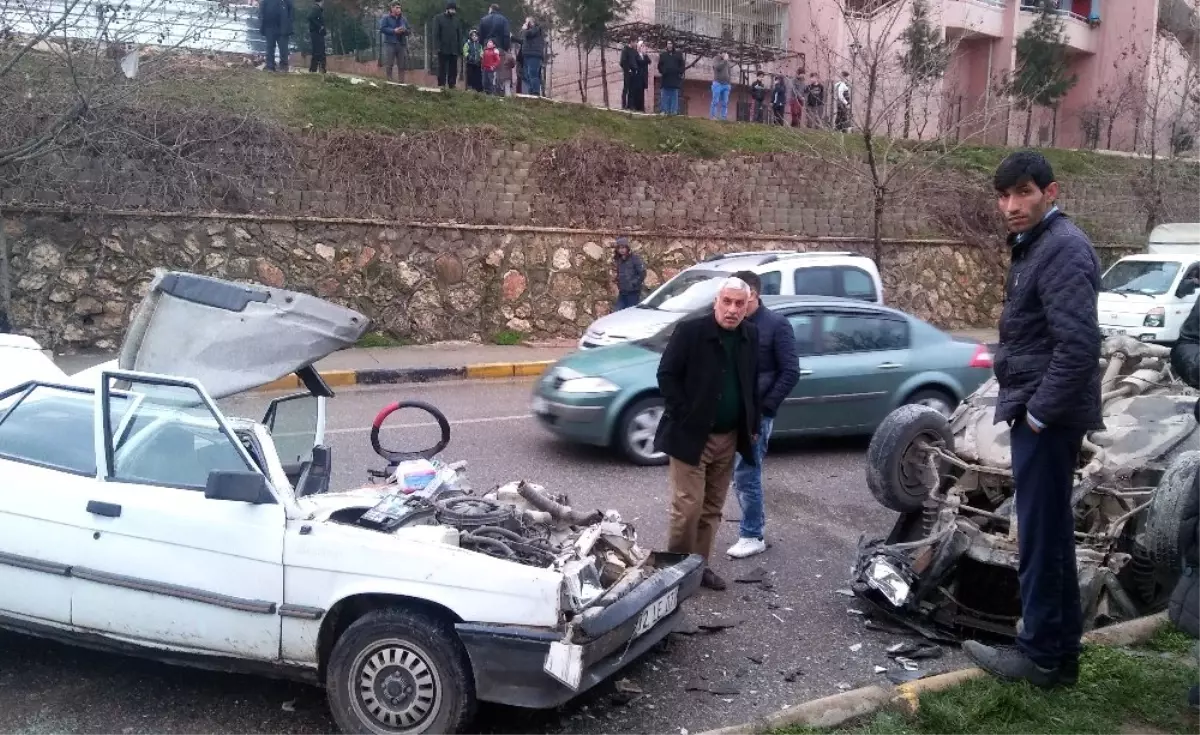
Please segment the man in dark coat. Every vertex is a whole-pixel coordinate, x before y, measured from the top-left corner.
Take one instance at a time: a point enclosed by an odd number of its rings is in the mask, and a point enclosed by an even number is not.
[[[259,11],[260,31],[266,40],[266,69],[273,72],[277,70],[276,59],[276,49],[279,57],[278,71],[288,72],[289,65],[289,40],[293,29],[294,17],[294,6],[292,0],[260,0]]]
[[[1179,547],[1182,557],[1183,571],[1169,602],[1169,618],[1177,626],[1193,638],[1200,637],[1200,471],[1194,476],[1192,492],[1183,505],[1182,512],[1183,521],[1180,525]],[[1184,382],[1194,388],[1200,388],[1200,300],[1197,300],[1181,328],[1178,339],[1171,352],[1171,364],[1174,371]],[[1189,693],[1189,703],[1193,708],[1200,707],[1200,687],[1193,685]],[[1200,399],[1194,409],[1196,420],[1200,423]]]
[[[401,4],[397,2],[390,5],[390,12],[381,19],[379,28],[382,39],[383,66],[388,80],[392,82],[393,76],[392,68],[396,67],[400,83],[404,83],[406,76],[407,48],[408,40],[411,30],[407,20],[403,15]]]
[[[760,301],[762,286],[760,277],[752,271],[739,271],[733,275],[749,285],[752,292],[747,311],[747,323],[754,325],[758,333],[758,368],[756,386],[761,413],[761,418],[754,447],[756,462],[752,464],[742,461],[739,456],[735,461],[733,482],[742,514],[738,541],[726,552],[731,558],[739,559],[765,552],[767,548],[764,536],[765,518],[762,481],[762,468],[775,417],[799,379],[799,369],[793,327],[787,318],[772,311]]]
[[[641,301],[645,278],[645,266],[641,257],[632,251],[627,237],[618,237],[615,243],[614,252],[614,261],[615,279],[618,292],[618,296],[614,309],[616,311],[635,306]]]
[[[522,76],[524,83],[524,93],[536,96],[541,96],[541,80],[543,59],[545,51],[545,38],[544,31],[533,17],[527,17],[522,28]]]
[[[311,49],[310,74],[318,71],[326,73],[326,29],[324,15],[323,0],[314,0],[308,19]]]
[[[438,56],[438,87],[456,88],[459,60],[466,40],[462,24],[457,15],[457,0],[447,0],[445,11],[434,17],[433,44]]]
[[[1026,680],[1038,687],[1076,684],[1083,620],[1077,572],[1071,492],[1084,433],[1104,428],[1101,410],[1099,364],[1101,340],[1096,304],[1100,287],[1100,263],[1089,238],[1054,205],[1060,191],[1050,165],[1040,153],[1025,151],[1010,154],[998,167],[993,182],[1010,234],[1008,241],[1012,251],[994,368],[999,388],[994,420],[1009,423],[1018,530],[1019,576],[1023,624],[1015,648],[995,648],[970,640],[962,648],[976,665],[1002,678]]]
[[[733,472],[735,454],[740,454],[747,463],[756,463],[754,448],[761,416],[756,383],[758,368],[758,330],[744,319],[752,291],[744,281],[729,277],[720,286],[711,312],[688,318],[677,324],[662,355],[657,374],[659,389],[664,401],[664,411],[656,432],[655,447],[669,456],[668,478],[672,496],[668,550],[675,553],[698,554],[708,561],[722,518],[722,511]],[[727,584],[706,565],[701,583],[705,588],[723,590]]]
[[[631,92],[636,84],[637,64],[637,54],[632,43],[626,40],[622,48],[619,60],[619,64],[623,75],[623,82],[621,100],[621,109],[626,110],[630,109]]]
[[[685,71],[685,61],[682,53],[676,50],[673,41],[667,41],[664,51],[660,54],[658,62],[658,69],[661,79],[661,112],[668,115],[679,115],[680,92]]]
[[[510,48],[511,29],[509,20],[500,11],[499,5],[493,3],[489,7],[488,13],[480,21],[478,27],[481,46],[485,47],[490,39],[499,51],[508,52]]]

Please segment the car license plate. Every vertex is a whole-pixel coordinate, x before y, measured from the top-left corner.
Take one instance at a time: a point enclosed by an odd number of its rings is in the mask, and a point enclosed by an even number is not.
[[[634,638],[639,637],[651,629],[662,619],[674,611],[678,604],[678,588],[673,588],[657,599],[641,612],[634,633]]]
[[[545,414],[549,412],[548,402],[543,398],[539,396],[535,396],[532,401],[531,409],[533,413],[540,414]]]
[[[1106,328],[1102,327],[1101,332],[1103,336],[1109,336],[1122,335],[1126,334],[1126,330],[1117,328]]]

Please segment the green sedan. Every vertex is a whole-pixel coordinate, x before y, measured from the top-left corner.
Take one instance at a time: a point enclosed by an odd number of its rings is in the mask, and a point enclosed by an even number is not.
[[[801,377],[776,417],[772,436],[867,435],[898,405],[917,403],[927,405],[947,415],[992,375],[992,356],[986,344],[961,340],[911,315],[878,304],[828,297],[780,296],[763,298],[763,304],[788,318],[795,334]],[[617,446],[630,461],[642,465],[665,464],[668,458],[654,448],[654,438],[664,405],[657,386],[657,365],[675,324],[670,325],[649,338],[576,352],[559,360],[541,375],[534,389],[532,412],[544,427],[566,440],[602,446]]]

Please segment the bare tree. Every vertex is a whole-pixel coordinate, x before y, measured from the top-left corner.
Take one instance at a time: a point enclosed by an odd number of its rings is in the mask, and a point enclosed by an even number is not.
[[[38,159],[107,134],[119,125],[120,113],[151,84],[170,73],[172,60],[185,48],[235,48],[251,27],[257,33],[253,8],[234,8],[222,0],[108,2],[101,0],[0,0],[0,98],[5,100],[5,123],[0,128],[0,184],[14,179],[22,168]],[[11,313],[10,255],[4,232],[0,227],[0,312]]]

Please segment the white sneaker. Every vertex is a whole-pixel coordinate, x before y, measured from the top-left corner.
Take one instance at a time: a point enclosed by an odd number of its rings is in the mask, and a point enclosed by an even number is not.
[[[741,538],[727,551],[727,555],[733,558],[744,558],[765,552],[767,548],[765,541],[761,539],[751,538]]]

